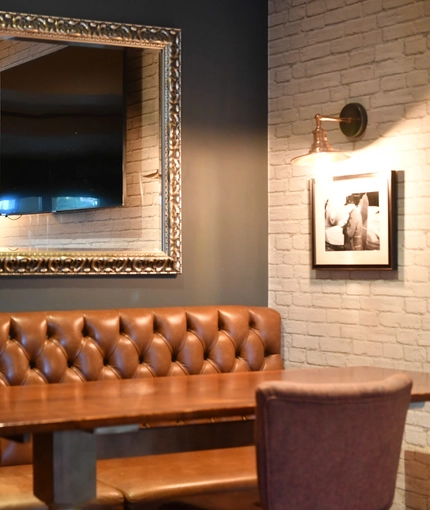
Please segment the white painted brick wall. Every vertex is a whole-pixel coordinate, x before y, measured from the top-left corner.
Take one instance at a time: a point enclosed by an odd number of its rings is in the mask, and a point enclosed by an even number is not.
[[[0,217],[0,249],[6,251],[24,250],[39,251],[50,249],[128,251],[143,251],[152,252],[161,250],[161,179],[146,176],[160,169],[159,133],[160,125],[158,68],[159,70],[159,51],[131,49],[127,53],[126,61],[127,105],[126,150],[125,164],[126,196],[124,207],[100,210],[49,214],[36,214],[10,218]],[[0,48],[0,69],[5,69],[60,49],[60,45],[10,41],[2,41]]]
[[[430,0],[269,0],[269,304],[281,312],[283,321],[283,350],[286,367],[375,365],[403,369],[430,371],[430,117]],[[394,274],[383,272],[316,271],[311,269],[310,206],[308,181],[315,176],[313,168],[291,166],[290,159],[307,152],[312,141],[315,114],[337,115],[347,102],[360,102],[368,111],[369,125],[361,141],[349,143],[336,125],[325,125],[331,145],[354,156],[336,172],[347,173],[374,170],[401,170],[398,206],[398,238],[399,270]],[[430,510],[430,403],[423,408],[409,412],[399,473],[394,509]]]

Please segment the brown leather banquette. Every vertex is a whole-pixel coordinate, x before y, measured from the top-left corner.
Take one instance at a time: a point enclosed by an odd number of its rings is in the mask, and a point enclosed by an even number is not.
[[[0,392],[2,385],[20,385],[74,382],[80,384],[90,381],[126,378],[155,377],[278,369],[283,367],[280,351],[280,316],[275,310],[265,307],[227,306],[192,306],[186,307],[0,313]],[[210,436],[206,450],[164,454],[150,455],[136,443],[136,457],[111,458],[104,452],[105,442],[101,438],[97,471],[97,498],[83,507],[88,510],[154,508],[168,508],[169,500],[208,495],[212,502],[212,494],[241,494],[257,489],[254,446],[244,446],[212,449]],[[31,441],[23,444],[1,438],[0,443],[0,510],[40,510],[48,508],[32,495],[32,458]],[[133,443],[135,435],[128,439]]]

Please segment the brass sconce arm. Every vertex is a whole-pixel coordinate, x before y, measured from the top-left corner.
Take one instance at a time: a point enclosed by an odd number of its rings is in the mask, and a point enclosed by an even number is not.
[[[316,127],[313,133],[313,142],[308,154],[293,159],[291,163],[307,164],[308,156],[322,153],[335,152],[329,144],[326,131],[322,127],[322,121],[331,121],[338,122],[342,132],[348,139],[355,139],[361,136],[364,132],[367,126],[367,113],[363,106],[357,103],[350,103],[345,106],[340,113],[340,117],[330,116],[324,116],[320,114],[315,114]]]

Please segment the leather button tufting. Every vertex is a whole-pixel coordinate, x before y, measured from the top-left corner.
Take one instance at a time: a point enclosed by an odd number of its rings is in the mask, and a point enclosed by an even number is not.
[[[0,313],[0,386],[13,385],[64,383],[80,384],[86,381],[162,377],[238,371],[281,369],[283,365],[280,353],[281,322],[279,313],[266,307],[223,306],[199,306],[150,309],[140,308],[113,310],[77,310],[65,311]],[[31,462],[31,443],[20,444],[2,438],[0,442],[0,466]],[[3,495],[0,482],[0,508],[4,507]],[[147,495],[147,483],[144,479],[142,492]],[[180,474],[172,472],[172,477],[175,481]],[[251,316],[253,329],[249,329]],[[28,508],[25,503],[19,508]]]

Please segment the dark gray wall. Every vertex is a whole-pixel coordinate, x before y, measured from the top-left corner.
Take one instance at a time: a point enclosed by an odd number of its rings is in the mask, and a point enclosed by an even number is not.
[[[174,277],[0,277],[0,311],[143,306],[161,306],[203,304],[249,304],[266,305],[268,284],[267,145],[267,0],[68,0],[0,0],[0,10],[161,26],[170,26],[182,29],[182,151],[183,233],[183,275]]]

